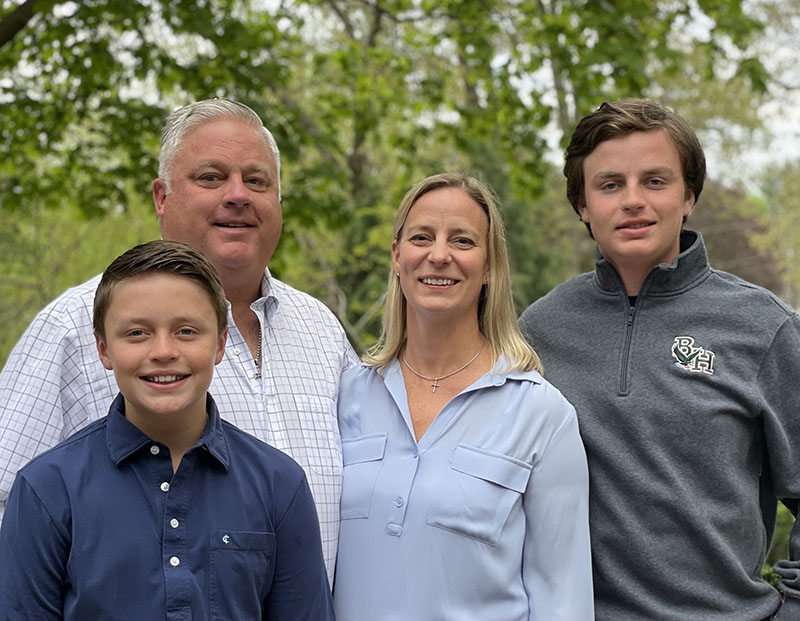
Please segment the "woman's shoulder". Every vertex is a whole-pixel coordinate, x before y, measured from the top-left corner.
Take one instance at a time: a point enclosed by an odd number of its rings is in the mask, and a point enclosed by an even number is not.
[[[537,416],[546,415],[554,417],[561,421],[575,417],[575,411],[573,406],[560,391],[536,370],[524,371],[512,370],[498,375],[504,379],[504,390],[509,393],[506,397],[517,399],[526,410]],[[518,393],[512,397],[511,393]]]
[[[361,361],[343,372],[341,376],[341,388],[360,385],[381,379],[381,375],[377,367],[365,362]]]

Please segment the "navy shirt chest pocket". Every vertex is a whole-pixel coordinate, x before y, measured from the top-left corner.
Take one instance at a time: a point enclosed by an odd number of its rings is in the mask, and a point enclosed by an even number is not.
[[[341,505],[340,503],[341,519],[368,518],[371,499],[374,487],[383,462],[387,438],[387,433],[376,433],[353,438],[342,439],[343,475]]]
[[[515,503],[521,502],[521,497],[527,486],[532,469],[532,465],[506,455],[463,444],[456,447],[451,460],[449,470],[444,474],[436,497],[429,510],[426,521],[430,525],[454,532],[493,545],[497,545],[503,528]]]
[[[276,543],[276,534],[267,532],[211,530],[209,542],[209,597],[211,618],[217,620],[249,620],[262,618],[262,604],[268,597],[274,571],[274,559]]]

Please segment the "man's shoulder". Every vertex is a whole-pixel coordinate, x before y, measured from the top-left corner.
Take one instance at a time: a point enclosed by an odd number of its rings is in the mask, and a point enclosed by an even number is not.
[[[758,316],[773,317],[780,321],[797,313],[794,309],[771,291],[728,272],[712,268],[711,271],[714,281],[723,293],[727,292],[730,296],[737,298],[740,302],[735,305],[726,305],[732,312],[744,312]]]
[[[37,318],[48,317],[60,318],[65,321],[69,321],[70,318],[74,318],[74,313],[88,310],[91,315],[96,290],[102,276],[102,274],[98,274],[90,279],[65,291],[57,297],[46,306],[37,314]]]
[[[587,272],[578,275],[556,286],[549,292],[532,303],[523,313],[521,317],[522,321],[530,317],[536,316],[541,313],[550,313],[556,310],[563,309],[579,302],[579,298],[585,295],[587,291],[592,285],[594,272]]]
[[[300,312],[311,312],[332,320],[338,324],[338,321],[333,313],[323,302],[307,293],[300,290],[276,278],[271,276],[270,281],[271,293],[274,295],[280,306],[295,309]]]
[[[32,459],[19,471],[19,475],[24,476],[30,483],[48,484],[55,477],[61,479],[76,476],[83,480],[82,465],[87,463],[86,456],[102,449],[106,445],[105,433],[107,422],[107,416],[91,423]]]

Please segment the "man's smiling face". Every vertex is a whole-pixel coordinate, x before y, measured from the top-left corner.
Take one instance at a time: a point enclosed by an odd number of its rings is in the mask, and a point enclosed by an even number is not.
[[[679,252],[679,241],[683,218],[690,213],[694,204],[694,196],[686,187],[677,148],[663,130],[635,132],[602,142],[584,160],[584,194],[579,210],[583,221],[589,224],[601,254],[616,267],[621,274],[631,271],[648,271],[660,263],[670,263]]]
[[[282,224],[276,164],[262,131],[234,119],[220,118],[189,129],[172,162],[169,193],[161,178],[154,183],[154,199],[163,239],[185,243],[202,252],[214,265],[225,281],[226,272],[248,269],[260,274],[265,269],[278,243]]]

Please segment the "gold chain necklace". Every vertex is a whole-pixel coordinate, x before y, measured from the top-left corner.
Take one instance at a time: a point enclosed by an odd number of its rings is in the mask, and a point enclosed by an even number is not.
[[[404,351],[402,355],[402,361],[411,372],[422,379],[432,382],[432,393],[435,393],[440,381],[450,377],[464,370],[476,360],[482,351],[485,341],[478,351],[466,364],[454,371],[445,375],[437,377],[429,377],[422,374],[417,371],[408,363]]]

